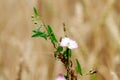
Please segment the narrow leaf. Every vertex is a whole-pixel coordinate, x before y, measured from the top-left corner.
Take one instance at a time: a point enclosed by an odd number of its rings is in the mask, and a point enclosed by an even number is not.
[[[41,37],[47,40],[48,35],[44,32],[41,32],[40,30],[43,26],[44,25],[40,25],[36,30],[33,30],[34,34],[33,33],[32,37]]]
[[[82,75],[82,69],[80,64],[77,58],[76,61],[77,65],[76,69],[79,74]]]
[[[67,57],[67,51],[66,49],[63,53],[63,56],[66,57]]]
[[[47,34],[44,32],[36,32],[36,33],[31,36],[34,37],[42,37],[47,40]],[[36,30],[32,31],[35,32],[35,31]]]
[[[51,40],[53,43],[57,43],[58,42],[56,37],[55,36],[53,31],[51,27],[49,26],[51,25],[48,25],[47,30]]]
[[[64,57],[69,58],[69,48],[65,48],[67,49],[63,52]]]
[[[71,59],[72,55],[72,51],[73,50],[69,49],[69,56]]]
[[[35,18],[39,18],[39,14],[35,6],[34,8],[34,12]]]
[[[48,31],[49,35],[51,33],[53,33],[53,31],[50,25],[48,25]]]

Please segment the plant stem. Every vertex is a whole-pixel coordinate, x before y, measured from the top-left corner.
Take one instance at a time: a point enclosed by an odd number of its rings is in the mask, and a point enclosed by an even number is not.
[[[58,55],[58,57],[64,65],[66,70],[66,80],[77,80],[77,76],[75,74],[75,70],[72,69],[73,65],[72,67],[72,61],[70,57],[70,49],[68,47],[66,51],[67,51],[66,58],[62,53],[58,53],[57,57]]]

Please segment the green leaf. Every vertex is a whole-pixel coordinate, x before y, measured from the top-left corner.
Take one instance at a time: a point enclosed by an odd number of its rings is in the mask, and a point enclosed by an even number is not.
[[[72,55],[72,51],[73,50],[69,49],[69,56],[71,59]]]
[[[66,57],[67,59],[67,57],[71,58],[72,56],[72,50],[68,48],[66,48],[66,49],[63,53],[64,57]]]
[[[68,47],[63,53],[63,55],[66,59],[68,56],[68,50],[67,52]]]
[[[63,53],[63,56],[66,57],[67,57],[67,54],[66,49]]]
[[[40,17],[40,16],[36,8],[34,6],[33,10],[34,8],[34,16],[31,18],[33,18],[32,22],[33,20],[34,24],[37,24]]]
[[[36,30],[33,30],[34,34],[33,33],[32,37],[41,37],[47,40],[48,35],[44,32],[41,32],[40,30],[43,26],[44,25],[40,25]]]
[[[59,53],[63,51],[63,47],[62,46],[58,46],[57,51],[58,53],[59,51]]]
[[[80,64],[77,58],[76,61],[77,65],[76,69],[79,74],[82,75],[82,69]]]
[[[50,25],[48,25],[48,32],[49,34],[53,33],[53,31]]]
[[[35,6],[34,8],[34,12],[35,18],[39,18],[40,17],[38,12]]]
[[[51,25],[48,25],[47,30],[50,38],[53,43],[57,43],[58,42],[56,37],[55,36],[53,31],[51,27],[49,26]]]
[[[32,31],[36,33],[31,36],[33,37],[42,37],[47,40],[47,34],[44,32],[37,32],[34,30],[35,31]]]

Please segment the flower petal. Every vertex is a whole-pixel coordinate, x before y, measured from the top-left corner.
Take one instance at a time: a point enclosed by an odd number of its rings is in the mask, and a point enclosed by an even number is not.
[[[71,38],[64,37],[66,38],[63,38],[60,44],[60,46],[65,47],[67,47],[71,49],[77,48],[78,46],[76,42],[76,41],[69,39]]]

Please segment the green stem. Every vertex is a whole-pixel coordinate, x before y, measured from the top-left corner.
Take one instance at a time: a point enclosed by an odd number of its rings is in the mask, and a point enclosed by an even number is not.
[[[68,78],[69,80],[71,76],[70,71],[71,67],[70,69],[71,66],[70,65],[70,58],[69,54],[70,56],[69,50],[71,49],[67,48],[67,72]]]

